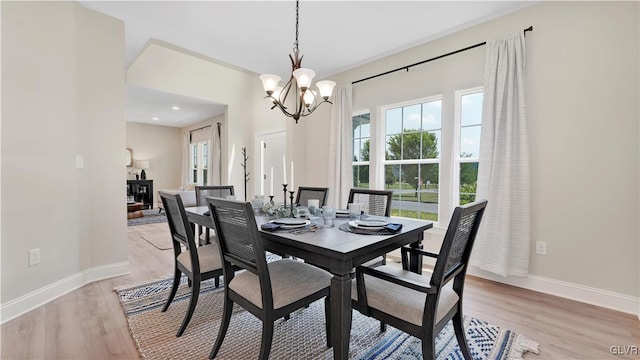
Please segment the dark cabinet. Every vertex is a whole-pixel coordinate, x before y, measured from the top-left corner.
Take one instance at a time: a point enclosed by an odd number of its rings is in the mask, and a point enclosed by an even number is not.
[[[127,196],[133,196],[135,202],[139,202],[144,203],[145,207],[149,209],[153,208],[154,204],[153,199],[153,180],[127,180]]]

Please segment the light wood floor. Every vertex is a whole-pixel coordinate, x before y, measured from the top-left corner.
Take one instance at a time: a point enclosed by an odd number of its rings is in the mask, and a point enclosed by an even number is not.
[[[161,251],[139,237],[146,232],[168,232],[167,223],[128,227],[128,251],[132,270],[131,274],[90,284],[53,301],[3,325],[1,329],[1,358],[7,359],[139,359],[138,352],[129,334],[126,321],[113,290],[114,286],[134,284],[168,276],[172,268],[172,250]],[[525,359],[640,359],[639,355],[617,356],[609,352],[612,346],[640,346],[640,323],[635,316],[471,277],[467,283],[464,301],[465,313],[519,332],[540,343],[540,355],[526,354]]]

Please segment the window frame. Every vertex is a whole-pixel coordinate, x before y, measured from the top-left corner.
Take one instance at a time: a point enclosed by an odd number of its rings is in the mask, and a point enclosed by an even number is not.
[[[364,115],[369,114],[369,136],[370,148],[369,161],[352,161],[351,167],[352,169],[352,174],[353,174],[355,166],[360,166],[364,165],[369,166],[369,179],[368,183],[369,185],[368,189],[372,189],[372,178],[371,155],[372,151],[371,150],[372,144],[373,146],[374,133],[372,114],[370,110],[366,109],[352,112],[351,117],[351,146],[353,151],[353,144],[355,139],[353,137],[353,120],[355,117]],[[352,179],[352,188],[355,188],[354,183],[356,179]],[[353,152],[351,157],[353,159],[354,155]],[[362,139],[361,137],[358,139]]]
[[[208,173],[208,165],[205,161],[205,158],[208,158],[208,152],[205,156],[205,147],[207,152],[211,142],[210,140],[205,140],[203,141],[190,143],[190,154],[189,175],[189,179],[194,183],[198,185],[207,186],[207,180],[205,176],[204,176],[206,169]],[[193,176],[195,170],[196,177],[194,180]]]

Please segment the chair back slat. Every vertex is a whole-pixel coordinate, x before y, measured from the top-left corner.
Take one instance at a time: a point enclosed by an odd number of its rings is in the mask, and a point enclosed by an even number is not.
[[[351,203],[357,203],[361,204],[363,212],[370,215],[383,216],[390,216],[393,191],[358,189],[351,189],[348,202]]]
[[[442,286],[450,276],[462,268],[466,273],[466,268],[477,233],[487,202],[486,200],[481,200],[455,209],[444,239],[434,271],[431,281],[432,285],[437,286]]]
[[[206,198],[211,197],[224,199],[230,195],[235,195],[233,185],[227,186],[195,186],[196,196],[196,206],[206,206],[207,204]]]
[[[250,203],[246,203],[215,198],[208,198],[207,200],[217,233],[219,245],[224,259],[240,267],[257,274],[263,265],[265,269],[262,273],[266,273],[266,260],[264,250]]]
[[[307,206],[310,199],[315,199],[319,200],[319,206],[321,207],[325,205],[329,189],[328,188],[306,187],[299,187],[298,190],[296,200],[296,204],[303,206]]]

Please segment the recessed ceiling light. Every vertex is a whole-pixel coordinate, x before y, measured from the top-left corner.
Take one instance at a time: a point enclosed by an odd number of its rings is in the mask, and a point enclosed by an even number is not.
[[[180,110],[180,107],[176,106],[173,106],[172,109],[175,110]]]
[[[156,121],[160,119],[157,117],[151,117],[153,118],[151,119]]]

